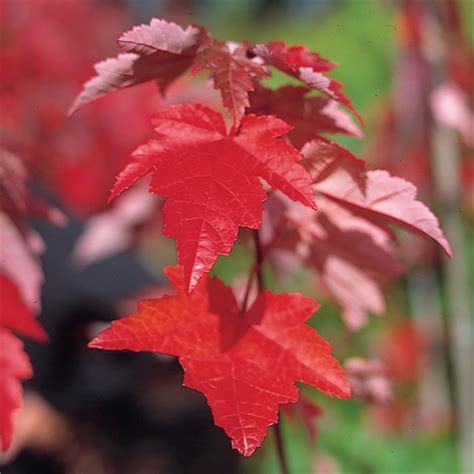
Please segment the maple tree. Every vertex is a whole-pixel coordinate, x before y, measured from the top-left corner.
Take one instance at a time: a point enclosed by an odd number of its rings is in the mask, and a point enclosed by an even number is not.
[[[151,120],[157,136],[135,150],[130,163],[118,175],[108,200],[113,200],[144,176],[151,173],[150,191],[165,198],[163,209],[163,234],[175,238],[179,265],[166,271],[177,294],[139,302],[137,313],[116,321],[89,344],[95,348],[161,352],[177,356],[185,371],[184,385],[205,393],[216,423],[232,438],[232,445],[245,455],[251,455],[264,439],[268,426],[277,422],[279,404],[297,401],[296,381],[307,382],[329,395],[347,398],[351,391],[340,365],[331,357],[329,344],[304,323],[318,307],[310,298],[290,293],[276,295],[263,288],[262,266],[268,255],[289,249],[319,271],[336,300],[344,307],[349,328],[360,328],[366,311],[383,312],[383,301],[374,279],[374,273],[399,275],[403,268],[395,259],[390,243],[394,236],[392,224],[435,240],[448,255],[452,252],[432,212],[416,199],[416,187],[381,170],[366,171],[364,162],[337,144],[319,136],[326,131],[361,136],[360,129],[338,105],[344,105],[361,120],[339,82],[325,75],[336,65],[303,46],[286,46],[282,41],[263,44],[224,42],[213,39],[202,26],[183,27],[154,18],[149,25],[137,26],[117,39],[124,53],[95,65],[97,76],[86,83],[70,112],[108,93],[152,80],[156,82],[162,95],[173,81],[190,69],[192,75],[207,69],[231,121],[228,125],[223,114],[200,104],[175,105],[158,111]],[[229,254],[237,238],[239,226],[254,229],[256,246],[256,261],[240,308],[231,290],[216,278],[207,278],[218,256]],[[272,67],[300,81],[302,85],[271,90],[260,83],[271,74]],[[262,245],[258,232],[265,214],[271,235]],[[248,307],[252,278],[259,280],[259,290],[254,303]],[[313,96],[314,89],[324,96]]]
[[[73,254],[83,263],[131,244],[133,229],[152,215],[151,209],[162,204],[163,234],[176,240],[178,265],[165,270],[176,294],[140,301],[136,312],[116,321],[88,344],[91,348],[157,352],[177,356],[185,372],[184,384],[205,394],[216,424],[224,429],[238,452],[249,457],[264,440],[270,425],[277,424],[280,405],[298,402],[297,382],[306,383],[331,396],[348,399],[352,390],[342,368],[332,355],[331,345],[306,323],[319,306],[313,299],[298,293],[276,294],[265,288],[264,266],[272,266],[279,275],[292,269],[278,267],[278,257],[290,253],[296,266],[307,265],[319,279],[321,288],[342,308],[343,320],[352,331],[365,325],[368,313],[384,313],[385,303],[380,285],[381,279],[402,274],[405,268],[396,257],[393,225],[435,241],[449,256],[452,252],[434,214],[416,198],[416,186],[383,170],[368,170],[364,161],[326,137],[330,132],[360,137],[363,122],[340,82],[328,75],[337,65],[304,46],[288,46],[280,41],[259,44],[215,40],[204,27],[195,25],[184,28],[157,18],[122,34],[117,41],[122,53],[94,65],[96,76],[87,82],[68,112],[78,121],[83,106],[98,107],[105,95],[148,82],[159,86],[158,110],[150,117],[155,136],[134,150],[129,163],[118,174],[108,199],[115,207],[97,217],[95,229]],[[35,214],[60,222],[60,215],[32,198],[19,177],[9,178],[10,165],[0,177],[6,177],[4,187],[7,197],[16,193],[25,197],[6,200],[6,211],[1,217],[23,266],[35,269],[37,276],[25,282],[14,265],[1,267],[0,282],[8,305],[0,320],[0,336],[12,351],[0,353],[9,392],[2,393],[9,420],[2,428],[2,446],[7,447],[11,429],[11,413],[21,405],[20,381],[30,376],[32,371],[12,330],[43,341],[45,335],[32,315],[30,303],[37,301],[42,278],[36,262],[37,250],[18,217]],[[248,228],[253,236],[255,258],[241,302],[220,279],[208,276],[219,255],[229,255],[239,236],[239,228]],[[195,75],[207,74],[221,98],[221,104],[185,103],[171,106],[166,97],[178,81],[196,85]],[[114,105],[111,113],[93,117],[94,123],[111,122],[107,135],[123,134],[119,105]],[[292,83],[273,90],[266,82],[274,69],[289,76]],[[124,233],[106,248],[94,244],[101,231]],[[149,191],[164,200],[143,200],[143,189],[134,183],[150,174]],[[300,398],[298,409],[312,420],[320,410]],[[130,135],[141,141],[143,116]],[[115,96],[115,104],[125,100],[126,93]],[[13,364],[12,354],[18,354],[18,365]],[[309,432],[314,436],[314,424],[308,423]],[[98,188],[108,179],[100,175]],[[276,427],[277,440],[281,446],[281,434]],[[102,151],[98,137],[95,152]],[[147,89],[139,101],[146,102]],[[83,173],[89,167],[78,165]]]

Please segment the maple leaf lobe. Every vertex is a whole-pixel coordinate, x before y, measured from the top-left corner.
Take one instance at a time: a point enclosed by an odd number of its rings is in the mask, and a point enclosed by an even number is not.
[[[239,124],[244,116],[246,108],[250,105],[248,96],[249,92],[254,90],[253,78],[264,78],[268,77],[267,72],[262,65],[247,57],[247,49],[244,45],[237,43],[226,43],[212,39],[208,39],[198,50],[196,58],[193,65],[193,75],[201,70],[208,69],[211,73],[214,83],[214,88],[220,90],[222,101],[224,106],[229,112],[235,124]]]

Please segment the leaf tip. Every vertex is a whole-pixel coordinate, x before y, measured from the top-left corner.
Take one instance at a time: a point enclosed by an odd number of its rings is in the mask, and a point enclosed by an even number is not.
[[[232,440],[232,448],[237,450],[239,453],[245,457],[250,457],[260,445],[262,443],[257,443],[254,441],[250,441],[245,437],[241,439]]]
[[[72,117],[73,114],[77,111],[79,107],[76,105],[77,99],[69,108],[67,111],[66,116],[68,119]]]
[[[338,398],[343,399],[350,399],[352,396],[352,388],[348,380],[346,378],[345,381],[340,388],[341,389],[341,393],[338,397]]]
[[[43,344],[48,343],[50,339],[48,334],[40,324],[38,324],[34,327],[36,328],[34,332],[29,336],[37,342]]]
[[[193,271],[189,276],[185,276],[185,286],[188,294],[192,293],[192,292],[196,287],[202,275],[202,272],[198,271],[199,272]]]
[[[101,335],[100,334],[97,336],[88,343],[87,346],[88,348],[97,349],[103,349],[103,343]]]
[[[447,240],[445,236],[444,239],[438,243],[441,245],[441,246],[446,255],[450,258],[452,258],[453,254],[453,252],[450,244],[448,240]]]
[[[120,186],[120,182],[117,176],[117,180],[111,189],[109,195],[107,199],[107,204],[109,204],[109,205],[127,189],[129,189],[122,186]]]
[[[119,194],[115,192],[114,189],[112,189],[107,199],[107,204],[110,205],[118,195]]]

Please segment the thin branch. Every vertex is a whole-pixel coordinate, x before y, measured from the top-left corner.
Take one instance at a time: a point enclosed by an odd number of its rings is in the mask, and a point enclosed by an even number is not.
[[[289,467],[288,469],[288,464],[285,453],[283,438],[280,423],[273,426],[274,431],[277,448],[277,452],[280,468],[282,474],[290,474]]]
[[[246,289],[244,295],[243,302],[241,308],[241,316],[243,316],[247,309],[248,303],[249,298],[252,286],[252,284],[254,277],[255,277],[258,265],[255,263],[251,268],[249,272]]]
[[[264,287],[263,266],[264,256],[265,258],[264,250],[261,244],[258,229],[253,232],[255,244],[255,263],[254,267],[256,270],[256,275],[258,284],[259,292],[263,291]],[[290,474],[286,457],[281,427],[279,423],[273,426],[276,443],[277,454],[280,466],[281,474]],[[254,278],[252,274],[250,278]]]
[[[259,291],[262,291],[264,288],[263,274],[262,270],[263,270],[262,266],[263,266],[264,255],[262,247],[258,230],[255,230],[253,233],[255,242],[256,260],[256,269],[257,279]]]

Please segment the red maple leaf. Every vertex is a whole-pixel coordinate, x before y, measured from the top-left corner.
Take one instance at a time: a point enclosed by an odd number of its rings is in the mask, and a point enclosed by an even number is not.
[[[31,365],[27,356],[23,349],[23,345],[21,341],[7,330],[0,326],[0,448],[5,451],[10,446],[13,427],[13,418],[14,412],[22,406],[23,392],[20,381],[31,377],[32,373]]]
[[[168,84],[185,72],[191,66],[201,35],[205,34],[204,29],[190,26],[185,30],[174,23],[169,23],[163,20],[153,19],[149,25],[141,25],[125,33],[118,39],[118,43],[125,52],[114,58],[110,58],[95,64],[94,68],[97,74],[84,85],[84,89],[76,99],[69,111],[70,115],[84,105],[109,93],[155,79],[163,91]]]
[[[354,396],[370,403],[386,405],[393,401],[394,397],[392,386],[392,382],[389,378],[385,364],[379,359],[366,359],[358,357],[351,357],[345,361],[344,366],[352,388]],[[398,347],[396,352],[400,353],[400,347],[404,348],[404,353],[406,350],[406,341],[402,341]]]
[[[184,51],[188,51],[194,47],[201,30],[200,28],[193,26],[188,26],[185,30],[175,23],[153,18],[149,25],[140,25],[121,35],[117,42],[127,52],[135,53],[144,56],[154,54],[157,52],[165,52],[171,54],[183,54]]]
[[[64,225],[67,219],[60,210],[35,197],[30,191],[27,186],[28,174],[27,168],[19,157],[7,150],[0,147],[0,196],[1,210],[9,214],[15,221],[28,216],[41,218],[49,221],[57,225]]]
[[[291,255],[310,267],[317,270],[318,282],[341,307],[343,319],[349,329],[358,331],[367,321],[369,312],[381,314],[385,311],[385,301],[378,281],[389,276],[399,276],[405,269],[396,259],[390,244],[390,235],[379,227],[347,210],[329,199],[322,197],[318,200],[319,208],[317,212],[303,207],[279,196],[280,206],[285,207],[286,231],[279,234],[275,241],[278,251],[276,255]]]
[[[404,270],[402,265],[395,259],[391,248],[387,245],[387,233],[385,239],[381,238],[382,231],[376,227],[355,216],[345,218],[344,214],[349,212],[326,200],[321,202],[323,211],[317,213],[317,217],[313,224],[312,241],[306,263],[318,270],[321,283],[330,293],[341,307],[343,319],[349,329],[358,330],[368,321],[367,313],[383,314],[386,308],[383,293],[380,287],[379,281],[381,277],[392,276],[399,276]]]
[[[22,389],[20,381],[31,376],[32,370],[27,356],[24,352],[22,342],[11,333],[9,329],[42,342],[47,339],[47,335],[33,316],[33,309],[39,309],[40,287],[43,281],[43,275],[36,255],[44,249],[42,241],[38,234],[27,226],[23,219],[29,216],[44,217],[56,223],[62,224],[65,218],[60,211],[34,197],[27,187],[28,174],[26,168],[18,157],[4,149],[0,148],[0,305],[0,450],[5,450],[10,446],[13,427],[13,414],[22,404]]]
[[[322,263],[329,255],[337,255],[345,260],[358,267],[372,272],[394,276],[398,276],[403,273],[403,267],[395,258],[386,246],[386,242],[381,242],[371,233],[372,229],[358,225],[359,218],[354,217],[346,222],[341,217],[341,209],[325,200],[323,208],[317,215],[317,219],[314,225],[315,231],[312,236],[317,240],[317,244],[313,246],[313,257]]]
[[[189,291],[194,288],[202,274],[210,270],[218,255],[228,255],[236,239],[239,226],[256,229],[260,227],[266,195],[258,178],[263,178],[272,188],[280,190],[292,199],[314,208],[314,193],[311,186],[311,178],[299,163],[301,156],[299,152],[279,137],[291,130],[291,126],[273,116],[245,116],[237,132],[233,127],[228,133],[223,117],[218,113],[204,106],[198,104],[174,106],[161,111],[153,118],[152,122],[160,138],[138,148],[132,157],[134,161],[120,173],[111,194],[111,198],[115,197],[146,173],[153,172],[151,191],[167,198],[163,211],[164,217],[164,235],[176,238],[179,263],[183,265]]]
[[[42,248],[37,249],[38,243],[41,247],[43,244],[41,240],[35,240],[36,234],[27,234],[28,240],[14,224],[11,218],[5,213],[0,211],[0,272],[8,276],[16,284],[20,291],[23,300],[32,308],[39,308],[40,294],[41,287],[44,279],[43,273],[39,263],[38,254]],[[25,232],[28,230],[21,229]]]
[[[249,105],[248,93],[254,90],[253,77],[262,78],[268,77],[266,70],[262,65],[247,57],[247,49],[244,45],[237,43],[226,43],[209,39],[199,48],[193,67],[193,72],[196,73],[203,69],[210,69],[214,83],[214,87],[220,90],[223,104],[229,112],[231,116],[236,124],[240,123],[246,109]]]
[[[44,249],[44,244],[39,235],[32,229],[27,226],[24,219],[28,217],[38,217],[43,218],[57,225],[63,225],[67,219],[62,212],[34,196],[27,187],[28,174],[27,170],[20,158],[6,150],[0,147],[0,242],[0,274],[5,274],[15,283],[19,290],[23,301],[29,306],[39,308],[40,288],[43,281],[43,274],[37,257]]]
[[[255,92],[250,94],[250,106],[249,113],[260,115],[275,115],[296,127],[288,135],[292,143],[298,148],[302,147],[305,143],[314,138],[316,134],[324,132],[335,133],[341,133],[362,138],[362,133],[349,114],[342,109],[336,101],[327,98],[307,96],[310,92],[307,87],[284,86],[276,90],[269,89],[259,85],[255,87]]]
[[[182,268],[178,267],[167,267],[166,272],[176,291],[176,295],[139,302],[137,313],[116,321],[90,343],[90,347],[115,350],[119,349],[160,352],[177,356],[185,372],[184,385],[202,392],[206,397],[214,415],[215,424],[223,428],[231,439],[233,447],[246,456],[250,456],[263,441],[269,425],[278,422],[278,405],[298,400],[297,381],[309,384],[331,396],[346,398],[350,396],[349,385],[339,364],[331,355],[331,345],[304,322],[319,308],[315,301],[298,293],[273,294],[270,290],[261,292],[249,310],[243,311],[239,309],[232,291],[219,280],[205,276],[193,292],[188,294]]]
[[[311,51],[304,45],[288,46],[282,41],[274,41],[257,45],[254,49],[256,54],[263,57],[267,63],[284,72],[297,78],[300,68],[310,68],[315,71],[322,72],[326,72],[334,69],[338,66],[317,53]]]
[[[409,231],[431,239],[440,245],[449,257],[452,253],[449,243],[441,230],[437,219],[427,206],[416,199],[417,189],[413,184],[401,178],[391,176],[388,172],[381,170],[363,172],[362,161],[337,144],[321,139],[317,139],[304,146],[302,150],[305,157],[303,162],[315,180],[315,190],[360,216],[388,231],[391,224],[404,228]]]
[[[86,221],[84,230],[75,243],[71,256],[72,261],[80,267],[84,267],[111,256],[130,248],[137,239],[144,224],[150,221],[154,214],[159,200],[157,196],[152,195],[148,192],[145,182],[142,186],[138,186],[118,198],[112,207],[105,211],[94,215]]]
[[[368,313],[383,314],[386,310],[384,295],[375,278],[369,273],[337,255],[331,255],[326,258],[323,266],[319,266],[319,257],[312,254],[309,259],[310,264],[311,264],[320,270],[320,279],[322,287],[328,291],[342,309],[342,318],[348,328],[352,331],[360,330],[368,321]]]
[[[337,66],[315,52],[310,51],[304,46],[287,46],[282,42],[272,42],[253,46],[247,43],[222,42],[212,39],[204,28],[191,25],[184,29],[173,23],[169,23],[163,20],[153,19],[149,25],[141,25],[125,33],[117,41],[124,52],[116,57],[107,59],[94,65],[97,75],[86,83],[82,92],[76,99],[69,112],[71,114],[84,105],[111,92],[149,81],[156,80],[162,91],[172,82],[192,66],[195,73],[203,69],[209,69],[216,88],[220,90],[224,106],[228,109],[235,123],[238,124],[249,104],[248,93],[254,90],[253,78],[261,79],[267,77],[268,73],[264,65],[272,66],[302,81],[307,87],[318,90],[343,104],[353,112],[362,123],[360,116],[342,91],[343,85],[339,81],[327,77],[322,73],[333,69]]]
[[[321,56],[317,53],[309,51],[306,46],[293,46],[289,47],[283,42],[278,41],[260,44],[256,45],[253,51],[258,56],[267,64],[299,80],[309,87],[320,91],[332,98],[340,102],[355,114],[361,123],[363,123],[362,118],[355,109],[347,96],[342,92],[343,84],[337,80],[327,77],[323,73],[333,69],[337,66]]]
[[[26,168],[20,159],[15,155],[4,148],[0,148],[0,200],[3,210],[14,216],[25,216],[28,212],[28,191],[26,186],[26,182],[28,175]]]
[[[320,182],[335,174],[348,175],[348,180],[353,180],[354,184],[363,191],[365,187],[364,173],[366,164],[364,160],[358,158],[341,146],[336,143],[318,136],[317,138],[305,144],[301,151],[302,151],[304,158],[302,163],[311,175],[315,184]]]

